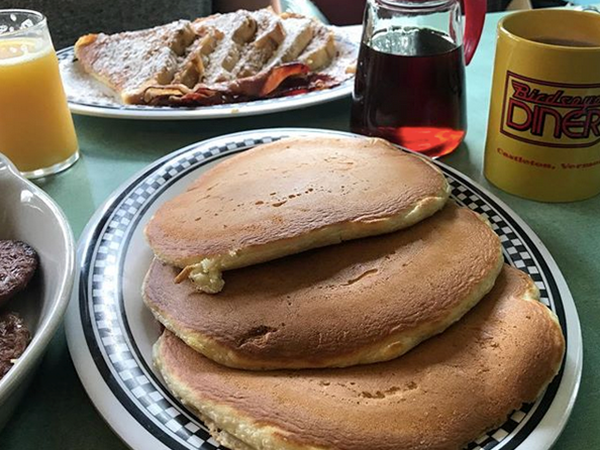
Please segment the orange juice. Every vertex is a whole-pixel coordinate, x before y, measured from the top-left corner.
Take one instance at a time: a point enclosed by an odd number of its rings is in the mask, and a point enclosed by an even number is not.
[[[4,39],[0,37],[0,152],[8,156],[20,171],[29,176],[31,172],[51,168],[67,160],[75,158],[78,151],[78,144],[71,115],[67,103],[60,76],[57,57],[49,40],[22,38]]]

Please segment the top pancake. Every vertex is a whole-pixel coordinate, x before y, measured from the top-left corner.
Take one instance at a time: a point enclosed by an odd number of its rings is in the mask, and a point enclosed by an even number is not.
[[[458,450],[484,432],[502,424],[510,413],[525,403],[534,401],[559,370],[566,345],[560,327],[553,313],[537,300],[537,288],[529,277],[516,269],[505,266],[492,291],[460,321],[443,333],[425,342],[406,355],[385,363],[341,369],[298,371],[251,372],[228,369],[201,356],[167,331],[154,347],[155,362],[171,391],[206,422],[217,439],[233,450],[400,450]]]
[[[304,137],[282,140],[260,146],[228,159],[203,174],[182,194],[162,205],[147,225],[145,232],[148,242],[159,259],[180,268],[188,268],[186,272],[204,292],[218,292],[223,287],[219,271],[247,266],[314,248],[372,235],[391,232],[414,224],[442,208],[448,197],[449,187],[444,177],[437,168],[420,157],[402,152],[383,140],[369,138]]]
[[[199,352],[224,365],[249,369],[340,367],[387,360],[401,355],[425,339],[444,330],[467,312],[492,288],[503,262],[500,242],[496,234],[473,212],[450,203],[441,211],[411,228],[380,236],[356,240],[229,272],[227,287],[217,296],[196,292],[189,280],[175,285],[176,269],[154,260],[147,275],[143,291],[144,300],[160,322]]]

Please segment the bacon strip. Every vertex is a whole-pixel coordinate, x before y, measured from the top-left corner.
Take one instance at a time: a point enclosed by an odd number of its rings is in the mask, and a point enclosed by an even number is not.
[[[215,98],[237,101],[260,98],[264,97],[276,90],[279,85],[288,78],[295,76],[307,74],[310,70],[305,64],[299,63],[292,63],[282,65],[256,75],[213,86],[200,86],[182,97],[182,102],[199,102],[202,104]]]
[[[330,88],[336,85],[341,81],[327,75],[310,73],[309,67],[302,63],[293,62],[276,67],[253,76],[222,83],[218,83],[210,86],[200,85],[192,90],[182,85],[152,86],[147,89],[145,95],[146,102],[153,105],[208,106],[229,103],[237,103],[260,99],[294,95],[315,90]]]

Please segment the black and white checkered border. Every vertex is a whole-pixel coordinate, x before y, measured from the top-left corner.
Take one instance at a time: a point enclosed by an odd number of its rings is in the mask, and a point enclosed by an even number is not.
[[[471,209],[477,212],[490,222],[493,229],[499,236],[503,246],[504,257],[507,263],[529,274],[535,283],[540,293],[540,301],[546,305],[553,308],[545,280],[537,262],[533,257],[531,251],[519,237],[515,231],[507,222],[503,217],[502,212],[495,209],[484,201],[480,196],[473,192],[456,178],[452,174],[446,173],[446,176],[452,188],[452,196],[458,203]]]
[[[283,107],[288,107],[292,108],[300,99],[303,102],[307,99],[313,98],[317,102],[323,95],[328,97],[337,92],[348,90],[349,86],[353,86],[354,79],[350,78],[339,85],[326,90],[318,90],[311,92],[299,94],[300,98],[296,95],[276,97],[248,102],[221,104],[199,107],[180,107],[119,104],[116,100],[84,100],[74,92],[69,92],[69,86],[64,86],[67,93],[68,102],[75,105],[122,111],[144,111],[150,113],[155,112],[176,111],[190,111],[202,109],[202,110],[221,111],[236,109],[238,113],[248,106],[266,106],[279,104]],[[71,64],[75,57],[73,47],[68,47],[57,52],[57,56],[59,61],[59,65],[67,64]]]
[[[148,375],[141,367],[128,343],[121,317],[119,297],[118,261],[120,254],[124,249],[121,245],[130,225],[143,205],[147,204],[156,194],[176,176],[190,168],[218,155],[273,141],[270,137],[265,137],[259,141],[252,139],[243,140],[209,148],[203,151],[188,152],[173,160],[142,181],[121,203],[113,212],[112,216],[98,241],[95,255],[93,259],[90,302],[89,306],[93,312],[92,320],[102,352],[117,381],[135,404],[143,411],[147,417],[181,444],[190,449],[212,450],[220,448],[210,436],[203,424],[188,414],[181,412],[181,406],[161,393]]]
[[[205,163],[207,159],[231,152],[245,149],[284,137],[280,135],[274,137],[265,136],[255,139],[238,139],[205,149],[200,145],[170,160],[137,184],[116,207],[96,243],[88,289],[89,308],[92,325],[101,352],[114,377],[124,392],[143,414],[161,430],[187,449],[213,450],[222,448],[210,436],[204,425],[178,404],[150,374],[145,371],[132,350],[122,319],[125,312],[120,310],[119,261],[125,249],[122,244],[132,222],[144,206],[150,203],[168,185],[188,170]],[[445,171],[453,190],[453,196],[456,201],[478,212],[488,219],[503,243],[505,257],[513,265],[530,274],[540,290],[542,302],[553,309],[553,303],[539,267],[521,238],[504,218],[504,213],[493,208],[449,172]],[[525,422],[529,413],[534,411],[537,404],[524,406],[513,413],[507,422],[497,429],[483,435],[468,446],[468,450],[493,450]]]
[[[533,404],[528,404],[522,406],[518,411],[513,412],[506,422],[502,426],[495,430],[484,434],[471,443],[466,448],[466,450],[491,450],[496,448],[508,436],[517,429],[520,425],[526,419],[529,412],[534,410]]]

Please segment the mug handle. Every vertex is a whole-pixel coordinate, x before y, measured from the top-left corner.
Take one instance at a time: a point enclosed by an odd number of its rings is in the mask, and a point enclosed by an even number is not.
[[[485,20],[487,8],[487,0],[464,0],[463,2],[465,13],[464,49],[465,61],[468,66],[473,57],[481,36]]]

